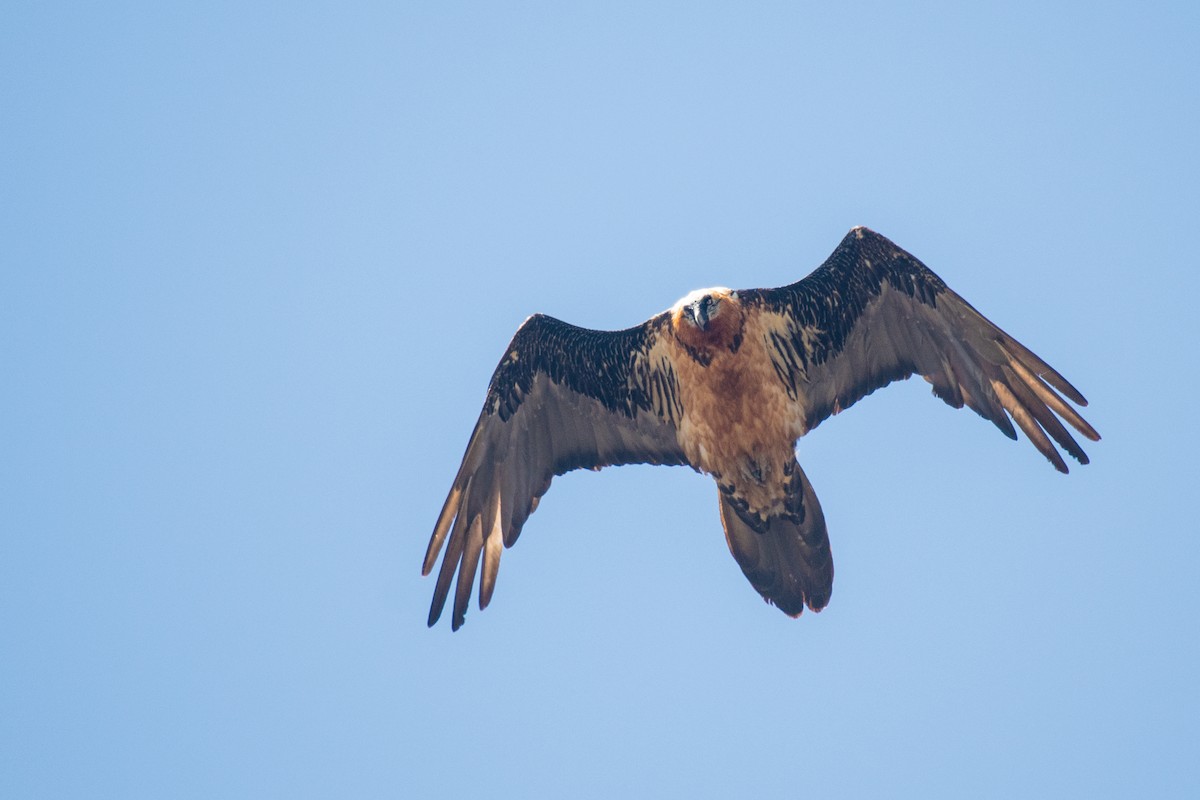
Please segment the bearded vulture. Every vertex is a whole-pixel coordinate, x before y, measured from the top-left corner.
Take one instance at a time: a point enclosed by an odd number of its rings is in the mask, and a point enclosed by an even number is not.
[[[502,548],[511,547],[554,476],[576,469],[639,463],[689,466],[714,478],[719,490],[719,511],[728,547],[755,590],[789,616],[823,609],[830,599],[834,571],[822,507],[796,457],[796,441],[829,417],[890,382],[920,374],[944,402],[956,408],[968,406],[1014,440],[1013,421],[1059,472],[1069,471],[1052,440],[1082,465],[1089,460],[1063,421],[1094,442],[1100,435],[1063,398],[1085,407],[1083,395],[1039,357],[985,318],[916,258],[874,231],[859,226],[849,232],[829,258],[808,277],[782,288],[742,290],[715,288],[695,291],[639,326],[620,331],[590,331],[538,313],[522,323],[492,376],[483,408],[429,542],[422,571],[427,576],[445,547],[428,620],[430,627],[439,619],[457,572],[451,628],[462,626],[478,570],[480,609],[492,600]]]

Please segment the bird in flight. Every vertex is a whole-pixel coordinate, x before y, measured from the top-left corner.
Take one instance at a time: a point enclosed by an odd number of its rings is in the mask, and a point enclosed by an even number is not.
[[[422,568],[427,576],[445,547],[428,619],[430,627],[440,618],[454,582],[452,629],[462,626],[478,571],[480,609],[492,600],[502,549],[512,546],[554,477],[576,469],[639,463],[689,466],[714,478],[719,489],[719,514],[731,553],[761,597],[790,616],[823,609],[832,595],[833,567],[824,515],[813,489],[796,458],[796,441],[822,422],[882,386],[918,374],[931,384],[933,393],[954,408],[968,406],[1015,440],[1013,421],[1059,472],[1069,471],[1055,444],[1083,465],[1089,460],[1063,421],[1094,442],[1101,437],[1066,400],[1085,407],[1086,399],[1054,369],[979,313],[916,258],[874,231],[859,226],[849,232],[828,259],[808,277],[782,288],[742,290],[715,288],[695,291],[641,325],[621,331],[590,331],[538,313],[522,323],[492,376],[483,408],[430,540]]]

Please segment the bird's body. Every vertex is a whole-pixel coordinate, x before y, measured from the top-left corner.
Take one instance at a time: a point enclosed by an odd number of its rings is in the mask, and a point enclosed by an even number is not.
[[[440,615],[457,571],[453,627],[462,625],[474,575],[480,565],[480,607],[490,603],[502,547],[511,546],[553,477],[573,469],[635,463],[688,465],[715,478],[719,489],[720,515],[730,550],[759,594],[791,615],[824,607],[832,590],[833,569],[823,512],[794,452],[797,440],[823,420],[891,381],[920,373],[947,404],[970,407],[1015,439],[1009,415],[1059,471],[1067,470],[1051,439],[1082,463],[1088,461],[1058,416],[1094,441],[1100,437],[1060,396],[1085,406],[1084,398],[1052,368],[979,314],[915,258],[866,228],[855,228],[815,273],[788,287],[739,291],[722,288],[695,291],[638,327],[612,332],[585,330],[539,314],[522,324],[492,377],[484,407],[430,541],[423,569],[430,572],[443,545],[446,549],[429,618],[431,626]]]
[[[747,320],[739,298],[728,290],[711,289],[707,295],[722,297],[720,315],[704,332],[672,318],[673,336],[666,337],[671,360],[678,373],[683,413],[678,423],[678,439],[689,464],[730,486],[737,486],[750,507],[766,515],[778,513],[784,500],[784,467],[794,461],[795,441],[804,433],[803,422],[780,382],[776,380],[759,318]],[[703,353],[702,359],[689,357],[689,349]]]

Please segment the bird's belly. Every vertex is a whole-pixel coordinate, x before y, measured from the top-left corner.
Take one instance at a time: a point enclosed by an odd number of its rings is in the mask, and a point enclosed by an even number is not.
[[[802,421],[763,353],[761,359],[743,349],[743,358],[715,361],[706,368],[696,364],[692,375],[681,376],[681,390],[684,412],[679,428],[679,439],[690,462],[701,470],[714,476],[721,485],[735,488],[752,508],[770,513],[782,503],[786,493],[786,469],[794,460],[794,444],[802,432]]]

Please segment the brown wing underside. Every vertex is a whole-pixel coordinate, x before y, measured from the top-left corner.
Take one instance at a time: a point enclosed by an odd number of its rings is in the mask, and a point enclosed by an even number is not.
[[[1086,399],[1052,367],[976,311],[921,262],[880,235],[860,227],[851,231],[825,263],[805,279],[784,288],[743,292],[744,299],[770,316],[770,346],[777,375],[802,409],[808,430],[886,384],[919,373],[932,385],[935,394],[953,407],[969,406],[1011,438],[1017,438],[1010,416],[1035,446],[1061,473],[1068,470],[1054,443],[1084,465],[1088,457],[1064,425],[1065,421],[1093,442],[1100,436],[1065,400],[1086,407]]]
[[[433,533],[423,564],[423,574],[430,573],[444,544],[445,548],[428,620],[431,626],[439,619],[457,572],[452,627],[456,630],[464,621],[475,575],[481,565],[479,608],[491,602],[502,548],[512,545],[554,476],[575,469],[634,463],[686,464],[676,437],[675,421],[681,413],[673,371],[655,347],[655,319],[638,328],[614,332],[590,331],[539,315],[531,318],[519,329],[492,378],[485,404]]]

